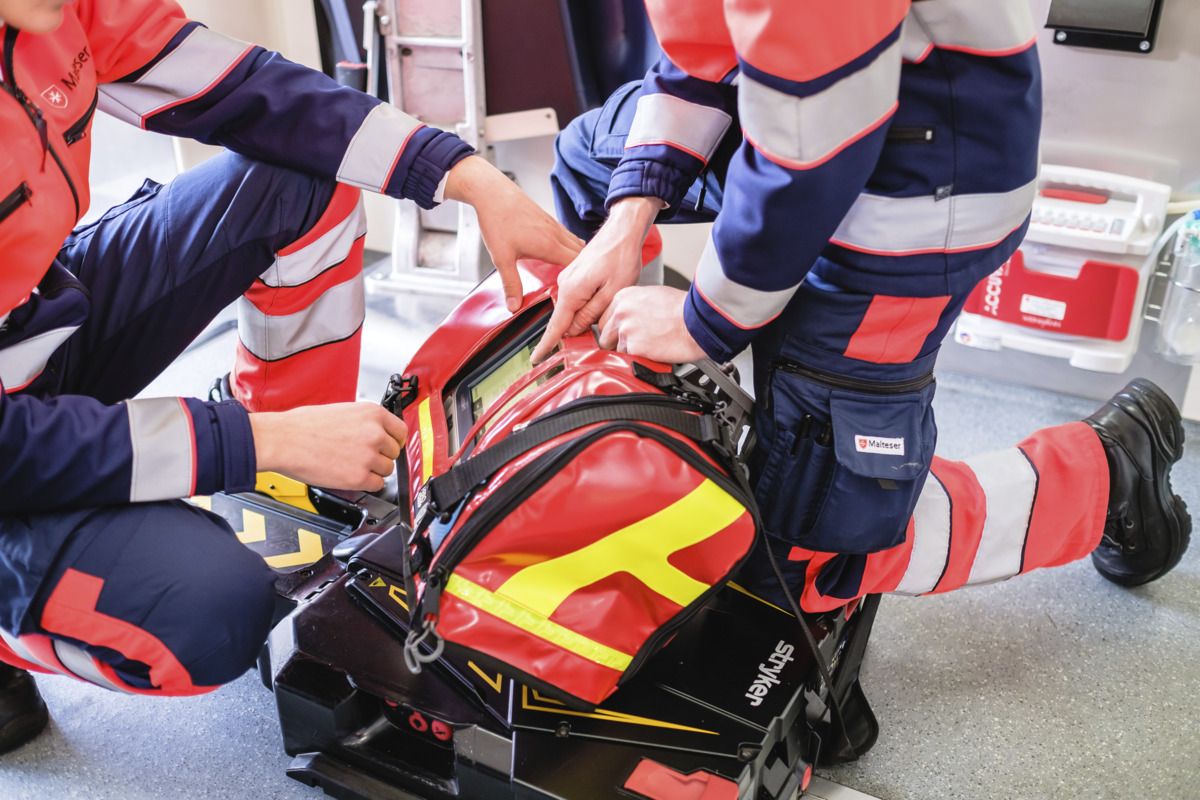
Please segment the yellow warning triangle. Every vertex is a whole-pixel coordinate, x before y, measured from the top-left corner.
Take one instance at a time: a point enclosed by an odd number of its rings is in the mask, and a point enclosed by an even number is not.
[[[382,578],[376,577],[374,581],[370,583],[368,588],[375,588],[382,587],[386,585]]]

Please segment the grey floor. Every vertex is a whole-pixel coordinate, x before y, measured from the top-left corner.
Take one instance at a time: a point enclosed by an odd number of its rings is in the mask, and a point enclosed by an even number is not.
[[[884,730],[875,749],[857,764],[831,771],[825,777],[885,800],[1029,798],[1064,800],[1189,800],[1200,797],[1200,556],[1193,550],[1175,572],[1151,587],[1128,592],[1106,583],[1084,562],[993,586],[932,598],[885,598],[865,668],[864,683]],[[120,696],[57,677],[39,681],[53,715],[51,730],[32,745],[0,759],[0,800],[199,798],[319,798],[320,794],[287,779],[271,696],[252,674],[206,697],[170,700]],[[940,453],[952,458],[1009,445],[1036,428],[1076,419],[1091,411],[1093,402],[948,374],[941,376],[936,406],[941,431]],[[376,399],[388,374],[404,365],[416,344],[448,308],[445,302],[374,299],[366,328],[362,394]],[[149,393],[201,393],[211,376],[228,368],[233,336],[226,333],[187,356],[150,388]],[[1175,471],[1175,489],[1200,510],[1200,426],[1188,426],[1196,444]],[[133,188],[116,179],[97,194],[102,199],[122,200]],[[98,164],[100,174],[119,172],[119,163]]]

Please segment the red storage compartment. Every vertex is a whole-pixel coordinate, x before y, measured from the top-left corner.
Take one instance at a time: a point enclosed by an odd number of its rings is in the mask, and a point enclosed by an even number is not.
[[[1034,270],[1027,267],[1024,253],[1018,250],[1009,261],[974,289],[964,308],[966,312],[1020,326],[1076,336],[1115,341],[1123,341],[1129,333],[1139,286],[1139,272],[1131,266],[1089,259],[1083,263],[1076,278]]]

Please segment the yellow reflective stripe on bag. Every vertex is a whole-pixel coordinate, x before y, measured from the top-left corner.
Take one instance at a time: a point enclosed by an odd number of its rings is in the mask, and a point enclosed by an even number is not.
[[[444,591],[478,609],[585,659],[617,671],[624,671],[632,661],[632,656],[609,647],[579,634],[469,580],[453,574],[447,582]]]
[[[422,465],[422,482],[428,482],[432,476],[434,471],[435,441],[430,404],[430,400],[426,398],[419,404],[418,411]]]
[[[681,606],[687,606],[710,587],[672,566],[667,559],[674,553],[701,542],[727,528],[746,512],[745,507],[712,481],[705,479],[697,488],[662,510],[571,553],[522,569],[500,586],[497,593],[548,618],[573,593],[618,572],[629,573],[653,590]]]
[[[710,588],[668,563],[671,555],[722,532],[747,512],[744,506],[708,478],[688,494],[662,510],[574,552],[520,570],[494,592],[460,576],[452,574],[444,591],[480,610],[581,657],[620,672],[628,667],[633,657],[591,639],[548,619],[564,601],[576,592],[618,572],[629,573],[656,592],[681,606],[688,606]]]

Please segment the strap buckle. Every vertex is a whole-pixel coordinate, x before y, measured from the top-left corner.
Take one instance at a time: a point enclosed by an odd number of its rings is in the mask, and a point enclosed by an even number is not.
[[[417,398],[419,382],[417,376],[403,376],[399,374],[393,374],[390,378],[383,397],[380,404],[391,413],[398,415]]]

